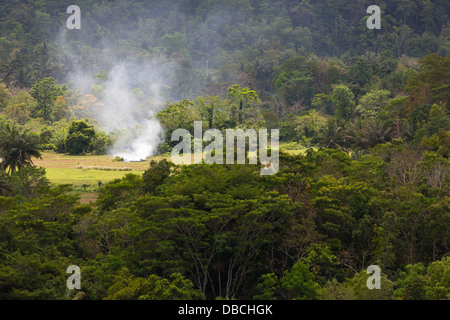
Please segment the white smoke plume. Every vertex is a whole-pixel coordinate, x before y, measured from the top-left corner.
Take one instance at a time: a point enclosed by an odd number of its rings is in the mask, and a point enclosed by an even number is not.
[[[159,134],[161,130],[160,124],[154,117],[164,101],[164,94],[171,82],[174,68],[173,63],[168,62],[162,58],[134,62],[120,62],[113,67],[108,74],[108,80],[104,83],[105,94],[104,105],[95,112],[96,118],[103,127],[110,132],[116,132],[118,136],[109,154],[122,157],[126,160],[135,161],[143,160],[148,156],[153,155],[159,141]]]
[[[111,156],[119,156],[128,161],[138,161],[143,160],[147,157],[153,155],[159,143],[159,135],[162,129],[155,116],[169,96],[169,90],[172,86],[177,64],[161,55],[147,56],[135,58],[118,58],[113,49],[109,48],[100,50],[101,54],[95,57],[96,65],[107,68],[105,72],[107,77],[101,84],[103,91],[103,101],[93,112],[93,116],[107,133],[115,137],[115,142],[108,152]],[[97,83],[92,74],[98,73],[102,70],[87,70],[74,64],[67,74],[67,82],[86,94]],[[63,34],[61,34],[59,41],[68,58],[76,62],[77,58],[71,52]]]

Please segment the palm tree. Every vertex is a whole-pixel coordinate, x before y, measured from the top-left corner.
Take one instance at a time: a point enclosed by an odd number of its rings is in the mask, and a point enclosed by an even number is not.
[[[33,66],[36,71],[38,78],[44,78],[48,77],[53,76],[53,73],[55,65],[46,42],[42,42],[44,43],[36,49],[33,56],[34,58]]]
[[[10,78],[14,71],[12,64],[3,64],[0,66],[0,70],[1,78],[6,82],[8,82]]]
[[[32,85],[34,81],[34,77],[32,69],[29,67],[22,67],[18,69],[17,69],[13,75],[12,79],[12,83],[20,88],[30,88]]]
[[[29,88],[33,83],[35,79],[34,75],[34,71],[31,65],[32,64],[27,54],[23,53],[18,53],[9,63],[0,65],[0,70],[1,78],[6,82],[13,86],[16,86],[20,88]]]
[[[39,136],[27,130],[19,130],[16,125],[12,125],[8,123],[1,126],[0,131],[0,157],[2,161],[0,165],[4,170],[8,170],[11,175],[17,170],[29,165],[33,165],[32,157],[41,158],[41,149]]]
[[[342,133],[342,127],[334,120],[329,120],[325,126],[321,131],[320,142],[320,144],[324,146],[326,148],[331,148],[333,149],[338,148],[342,149],[343,136]]]
[[[361,134],[364,127],[363,122],[359,117],[352,122],[349,122],[343,132],[343,138],[347,146],[355,148],[356,147],[361,147]]]
[[[385,125],[382,121],[378,119],[373,119],[371,118],[367,120],[361,133],[361,145],[368,147],[366,148],[371,148],[381,143],[385,143],[389,140],[389,136],[391,132],[391,128]]]
[[[391,128],[385,125],[381,120],[373,118],[368,118],[364,120],[357,119],[353,122],[348,124],[342,136],[349,146],[356,148],[360,147],[365,148],[371,148],[375,146],[380,143],[384,143],[388,141],[391,132]]]

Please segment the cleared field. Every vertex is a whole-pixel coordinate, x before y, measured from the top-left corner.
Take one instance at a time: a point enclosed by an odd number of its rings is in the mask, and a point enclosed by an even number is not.
[[[142,162],[121,162],[113,161],[113,157],[104,155],[98,156],[93,155],[81,156],[73,156],[49,152],[44,152],[41,159],[34,160],[35,165],[46,168],[47,177],[52,183],[59,184],[71,184],[78,188],[83,185],[98,186],[98,181],[101,181],[103,184],[123,176],[128,173],[142,174],[144,170],[148,169],[150,160]],[[110,171],[90,169],[77,169],[77,167],[94,167],[94,166],[111,169]],[[120,171],[125,168],[131,168],[131,171]],[[164,157],[155,157],[155,160],[161,159]],[[115,169],[119,171],[113,171]]]
[[[53,183],[58,184],[72,184],[75,186],[81,186],[85,184],[92,186],[97,186],[100,180],[103,184],[118,178],[122,178],[125,174],[129,173],[138,174],[142,174],[144,170],[120,171],[87,170],[67,168],[62,168],[46,167],[47,178]]]
[[[142,162],[123,162],[113,161],[113,157],[106,155],[93,155],[75,156],[60,154],[53,152],[42,152],[42,159],[36,159],[33,161],[35,165],[46,169],[46,175],[52,184],[69,184],[74,186],[75,192],[81,195],[80,203],[85,203],[95,201],[99,180],[103,184],[122,177],[129,173],[141,175],[145,170],[149,168],[149,162],[153,159],[157,161],[162,160],[164,156],[151,157]],[[77,169],[77,167],[95,167],[108,168],[108,171],[104,170],[88,169]],[[128,171],[118,171],[126,168],[132,168]]]
[[[70,169],[76,169],[76,167],[80,165],[84,167],[90,166],[113,167],[119,168],[130,167],[134,170],[142,171],[147,169],[149,166],[149,162],[153,159],[157,161],[166,157],[162,156],[150,157],[142,162],[123,162],[113,161],[113,156],[103,155],[91,155],[75,156],[50,152],[42,152],[42,159],[35,159],[34,161],[35,165],[47,168]]]
[[[281,151],[294,155],[302,154],[302,155],[306,153],[307,147],[304,147],[299,144],[294,143],[290,142],[292,143],[281,143],[280,146],[280,151]],[[315,150],[317,150],[316,146],[312,148]]]

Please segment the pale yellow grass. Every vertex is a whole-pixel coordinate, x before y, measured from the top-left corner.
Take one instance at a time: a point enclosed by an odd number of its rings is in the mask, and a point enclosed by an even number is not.
[[[121,178],[130,173],[141,175],[145,170],[149,168],[149,164],[151,160],[158,161],[168,157],[162,156],[149,157],[144,162],[121,162],[113,161],[113,156],[103,155],[92,155],[76,156],[54,153],[56,152],[42,152],[42,159],[36,159],[33,161],[35,165],[46,169],[46,177],[55,185],[68,184],[73,185],[81,195],[81,203],[86,203],[91,201],[95,201],[96,195],[95,191],[98,187],[99,180],[104,184],[113,180]],[[126,168],[131,168],[131,171],[112,171],[98,170],[92,169],[90,170],[76,169],[81,166],[84,167],[104,167],[121,169]]]

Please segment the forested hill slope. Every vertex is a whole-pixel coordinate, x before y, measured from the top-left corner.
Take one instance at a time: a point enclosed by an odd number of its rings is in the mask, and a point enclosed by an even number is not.
[[[297,55],[316,55],[322,58],[338,57],[341,64],[358,65],[358,71],[349,70],[348,78],[362,87],[369,82],[371,74],[383,77],[395,68],[391,59],[405,56],[420,58],[431,52],[436,52],[445,57],[450,51],[449,28],[450,3],[445,0],[408,0],[376,1],[381,8],[381,30],[370,30],[366,27],[367,7],[373,3],[367,0],[355,1],[331,0],[305,1],[234,0],[230,1],[210,0],[158,1],[126,0],[100,1],[82,0],[76,2],[81,9],[82,30],[66,30],[67,1],[60,0],[38,1],[2,1],[0,13],[0,58],[10,77],[25,87],[30,87],[33,79],[51,76],[60,81],[66,80],[67,71],[77,66],[95,72],[108,69],[108,65],[101,57],[105,50],[117,59],[159,54],[163,54],[179,61],[182,66],[177,75],[180,85],[172,93],[173,98],[180,99],[197,95],[202,88],[209,87],[211,92],[229,82],[249,84],[262,93],[273,93],[277,90],[274,80],[279,74],[278,68],[284,61]],[[41,61],[41,66],[30,68],[30,62]],[[48,52],[42,52],[42,42],[48,43]]]
[[[446,0],[292,0],[160,0],[76,0],[81,12],[81,29],[67,28],[67,0],[0,0],[0,300],[17,299],[195,299],[376,300],[385,299],[444,300],[450,297],[450,1]],[[167,160],[180,144],[171,135],[182,128],[183,144],[204,147],[220,159],[220,141],[230,129],[279,130],[281,153],[271,151],[277,171],[274,175],[261,175],[261,135],[259,164],[201,163],[182,166]],[[369,29],[367,7],[377,4],[381,9],[381,29]],[[81,289],[67,287],[68,266],[78,266],[82,272]],[[367,269],[372,265],[380,267],[381,290],[370,290]],[[80,204],[79,191],[91,191],[94,203]],[[147,159],[137,171],[120,162]],[[203,133],[216,128],[213,143]],[[103,170],[120,169],[125,172],[109,175]],[[82,169],[89,177],[88,183],[78,172]],[[70,161],[66,168],[61,162],[62,157]]]

